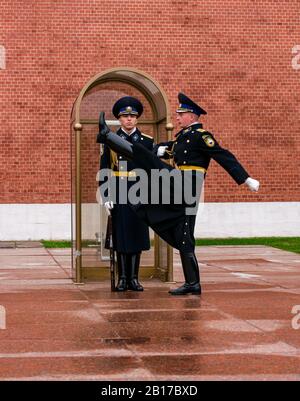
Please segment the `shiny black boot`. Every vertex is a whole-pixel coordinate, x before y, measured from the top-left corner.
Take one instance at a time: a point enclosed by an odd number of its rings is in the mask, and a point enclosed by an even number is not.
[[[128,289],[134,291],[143,291],[143,286],[139,283],[138,278],[141,254],[137,254],[131,254],[127,255],[127,260],[128,262],[127,267],[127,271]]]
[[[126,265],[126,254],[121,253],[117,253],[118,274],[118,283],[116,287],[116,291],[121,292],[127,291],[127,284]]]
[[[199,268],[197,260],[194,252],[184,253],[185,252],[180,252],[184,275],[185,279],[185,284],[180,287],[176,289],[168,291],[172,295],[180,295],[193,294],[200,295],[201,293],[200,277],[199,272]]]
[[[114,133],[110,130],[105,121],[105,116],[104,112],[101,112],[99,118],[99,132],[97,136],[97,143],[107,144],[107,146],[117,153],[120,154],[129,160],[133,160],[133,148],[132,144],[127,141]]]
[[[128,160],[134,160],[134,161],[138,168],[143,169],[149,173],[151,173],[152,169],[164,170],[166,169],[173,170],[173,168],[160,160],[155,154],[151,152],[143,146],[137,143],[133,147],[133,144],[112,132],[106,124],[104,116],[104,112],[101,112],[99,119],[99,132],[97,136],[97,142],[100,143],[105,144],[111,149]]]

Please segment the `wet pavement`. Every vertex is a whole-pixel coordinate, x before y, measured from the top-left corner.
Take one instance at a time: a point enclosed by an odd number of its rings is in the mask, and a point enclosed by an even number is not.
[[[214,247],[202,247],[197,249],[197,255],[200,262],[203,291],[202,296],[171,297],[167,291],[178,284],[163,283],[155,279],[143,281],[145,292],[110,293],[110,281],[75,286],[70,278],[70,249],[47,250],[37,245],[33,247],[0,246],[0,380],[300,380],[300,315],[300,266],[300,255],[262,246]],[[177,282],[183,281],[179,255],[175,252],[174,277]]]

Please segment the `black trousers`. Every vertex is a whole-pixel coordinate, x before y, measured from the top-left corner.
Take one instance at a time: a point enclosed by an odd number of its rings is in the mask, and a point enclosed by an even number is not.
[[[192,204],[183,203],[179,204],[172,203],[175,198],[175,194],[178,189],[174,180],[162,183],[162,187],[169,185],[171,195],[171,205],[160,204],[156,205],[138,205],[134,207],[135,211],[144,222],[148,225],[164,240],[173,247],[183,252],[194,252],[195,248],[195,243],[194,232],[199,199],[204,178],[204,174],[198,171],[187,176],[186,174],[185,179],[192,180],[190,184],[195,191],[198,186],[198,199]],[[183,177],[184,172],[178,170],[160,160],[157,156],[153,154],[143,147],[138,144],[133,144],[133,155],[135,163],[141,168],[145,170],[150,174],[153,169],[161,170],[166,169],[170,171],[174,171]],[[151,188],[149,188],[149,193],[151,192]]]

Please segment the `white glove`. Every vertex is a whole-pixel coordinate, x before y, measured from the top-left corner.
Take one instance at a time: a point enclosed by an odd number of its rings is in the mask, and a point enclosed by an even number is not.
[[[252,192],[253,191],[257,192],[259,188],[260,184],[259,181],[256,180],[251,178],[252,177],[248,177],[245,182],[245,183],[249,188]]]
[[[160,157],[164,156],[165,153],[167,148],[169,147],[167,146],[160,146],[157,151],[157,156]]]
[[[114,208],[114,205],[112,201],[108,201],[104,203],[104,206],[106,211],[108,215],[110,215],[110,211]]]

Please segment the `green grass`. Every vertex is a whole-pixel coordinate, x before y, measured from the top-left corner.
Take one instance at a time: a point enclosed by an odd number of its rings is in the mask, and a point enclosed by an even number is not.
[[[70,248],[71,246],[71,241],[54,241],[42,240],[41,242],[45,248]]]
[[[64,240],[58,241],[54,241],[42,240],[41,242],[45,248],[71,248],[72,246],[72,242],[70,241],[62,241]],[[98,244],[94,241],[83,241],[82,244],[83,247],[94,246]]]
[[[224,246],[229,245],[263,245],[281,249],[292,252],[300,253],[300,237],[252,237],[250,238],[230,238],[218,239],[212,238],[204,239],[197,239],[196,242],[197,246],[201,246],[220,245]]]
[[[224,246],[229,245],[233,246],[236,245],[262,245],[269,246],[296,253],[300,253],[300,237],[253,237],[249,238],[226,238],[222,239],[216,238],[212,238],[196,239],[196,246],[213,246],[220,245]],[[45,248],[71,248],[71,241],[47,241],[43,240],[42,242]],[[96,243],[91,241],[85,241],[82,246],[87,246],[96,245]]]

